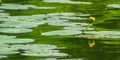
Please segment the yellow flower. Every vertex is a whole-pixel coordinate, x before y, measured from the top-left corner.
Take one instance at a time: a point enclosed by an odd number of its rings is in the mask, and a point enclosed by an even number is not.
[[[92,16],[87,19],[94,21],[96,20],[94,16],[93,18]]]
[[[91,43],[89,43],[89,47],[94,47],[95,43],[93,42]]]

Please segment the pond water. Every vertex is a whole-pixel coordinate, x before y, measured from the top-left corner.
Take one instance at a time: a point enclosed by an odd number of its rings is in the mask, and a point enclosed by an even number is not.
[[[0,60],[120,60],[120,1],[118,0],[71,0],[22,0],[5,0],[1,2],[0,9],[0,41],[1,39],[0,46]],[[101,31],[99,32],[94,32],[92,33],[99,37],[95,39],[87,38],[80,38],[79,35],[81,35],[86,26],[89,25],[87,19],[88,21],[89,16],[92,16],[96,18],[96,21],[92,23],[89,29],[87,29],[89,34],[89,31]],[[94,38],[94,36],[91,37]],[[75,36],[78,35],[77,37]]]

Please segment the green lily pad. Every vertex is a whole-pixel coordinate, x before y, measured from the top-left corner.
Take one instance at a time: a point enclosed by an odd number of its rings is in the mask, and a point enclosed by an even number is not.
[[[77,1],[65,0],[43,0],[43,2],[49,2],[58,3],[62,3],[75,4],[93,4],[90,2],[85,2]]]
[[[59,16],[58,18],[71,20],[85,20],[89,18],[84,18],[71,16]]]
[[[85,30],[86,28],[87,27],[77,26],[67,26],[69,27],[65,27],[62,29],[69,30]],[[94,28],[89,28],[86,30],[94,30]]]
[[[9,47],[9,45],[8,44],[4,44],[0,43],[0,49],[7,47]]]
[[[81,23],[77,23],[67,22],[61,22],[63,21],[59,22],[60,21],[56,22],[49,22],[48,25],[59,26],[72,26],[81,25]]]
[[[120,33],[119,31],[89,31],[84,33],[89,34],[102,35],[104,35],[115,36],[113,35],[117,36],[118,35],[119,37]]]
[[[18,54],[19,52],[18,51],[8,50],[4,50],[0,49],[0,55],[4,55],[13,54]]]
[[[3,39],[12,39],[16,38],[16,36],[12,36],[4,35],[0,35],[0,40]]]
[[[0,10],[0,12],[4,12],[4,10]]]
[[[33,50],[25,51],[26,52],[20,55],[28,56],[32,56],[43,57],[61,57],[68,56],[68,54],[63,53],[59,53],[59,51],[57,50],[53,50],[45,49],[41,49],[35,50],[37,49],[31,49]]]
[[[3,16],[9,16],[11,14],[7,13],[0,13],[0,17]]]
[[[0,9],[13,10],[26,10],[30,8],[39,9],[55,9],[55,7],[40,7],[33,5],[27,5],[15,4],[1,4]]]
[[[120,36],[116,36],[106,35],[81,35],[77,36],[74,36],[78,38],[82,38],[95,39],[100,39],[107,38],[111,39],[116,38],[120,38]]]
[[[51,16],[72,16],[77,15],[75,13],[65,12],[58,12],[54,13],[49,13],[46,15]]]
[[[107,7],[114,8],[120,9],[120,4],[108,4]]]
[[[6,39],[4,40],[0,40],[1,42],[0,43],[4,43],[11,44],[16,44],[27,43],[34,42],[34,40],[32,39]]]
[[[7,56],[1,56],[0,54],[0,59],[3,58],[7,58]]]
[[[17,28],[30,28],[37,27],[39,25],[37,23],[31,22],[4,22],[0,24],[0,27],[8,28],[6,27],[10,28],[14,28],[12,27]]]
[[[83,38],[94,39],[107,38],[111,38],[109,39],[113,38],[111,39],[116,38],[120,38],[120,32],[118,31],[86,31],[88,32],[83,32],[87,35],[82,35],[76,36],[74,37]]]
[[[34,31],[31,29],[19,28],[0,28],[0,32],[5,33],[16,33],[14,34],[21,33],[28,33]]]
[[[41,33],[41,35],[49,36],[52,35],[72,35],[81,34],[83,32],[76,30],[55,30],[57,31],[53,31]]]
[[[42,54],[30,53],[24,53],[20,55],[27,56],[31,56],[44,57],[64,57],[68,56],[68,54],[62,53],[48,53],[44,54],[46,53]]]
[[[28,44],[26,45],[12,45],[9,47],[14,48],[15,48],[23,50],[36,49],[34,50],[41,49],[57,49],[57,46],[53,45],[45,44]]]
[[[89,14],[77,13],[76,16],[87,17],[85,16],[90,16],[92,14]]]

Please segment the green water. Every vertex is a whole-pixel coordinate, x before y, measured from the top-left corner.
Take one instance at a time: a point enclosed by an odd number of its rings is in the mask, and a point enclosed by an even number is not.
[[[55,59],[66,59],[86,60],[120,60],[120,44],[107,44],[100,42],[103,41],[115,41],[120,42],[119,39],[99,39],[95,40],[96,45],[92,48],[89,47],[88,42],[89,41],[88,39],[84,39],[76,38],[73,36],[42,36],[40,35],[40,31],[44,32],[48,31],[57,30],[61,29],[63,27],[57,26],[52,26],[45,24],[31,29],[35,30],[34,31],[30,33],[22,34],[6,34],[0,33],[0,34],[7,35],[13,35],[18,37],[19,38],[30,38],[35,39],[35,42],[33,43],[40,44],[50,44],[55,45],[59,47],[67,47],[64,49],[60,49],[60,52],[69,54],[69,56],[68,57],[56,58],[48,58],[48,59],[54,60]],[[72,12],[76,13],[80,12],[90,14],[95,17],[96,17],[96,23],[94,23],[94,28],[96,28],[96,30],[105,30],[120,31],[120,9],[106,9],[106,5],[109,4],[120,3],[120,1],[118,0],[97,0],[99,1],[91,0],[73,0],[76,1],[83,1],[90,2],[94,3],[90,5],[80,4],[69,4],[51,3],[43,3],[42,0],[5,0],[1,3],[9,3],[26,4],[30,4],[40,6],[53,6],[58,8],[51,10],[29,9],[30,10],[20,10],[16,11],[10,10],[5,10],[5,12],[11,13],[9,14],[13,16],[24,15],[42,14],[57,12]],[[1,60],[47,60],[47,58],[46,58],[36,57],[30,57],[22,56],[18,54],[16,55],[9,55],[9,57],[8,58],[0,59]],[[81,21],[76,21],[79,22]]]

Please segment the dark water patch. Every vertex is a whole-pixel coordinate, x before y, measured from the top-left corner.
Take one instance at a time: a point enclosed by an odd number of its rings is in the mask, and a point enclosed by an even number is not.
[[[112,20],[107,20],[102,23],[94,24],[95,26],[104,28],[111,29],[120,29],[120,22],[119,24],[120,20],[118,19],[110,19]]]

